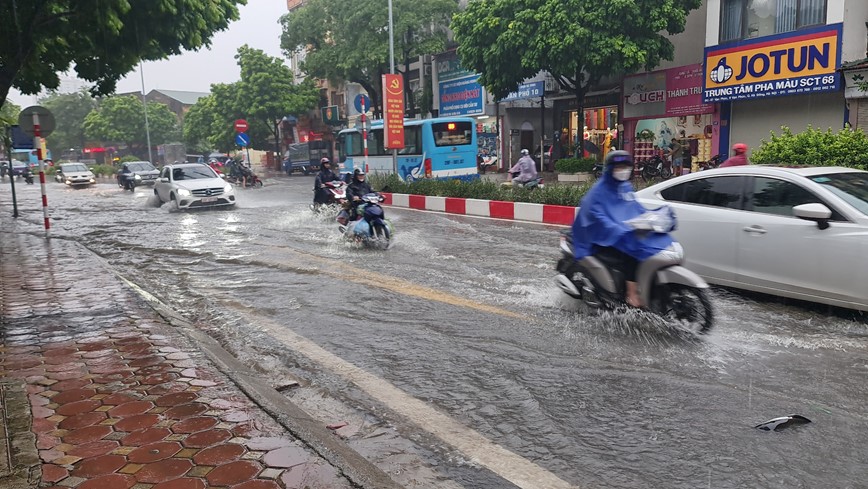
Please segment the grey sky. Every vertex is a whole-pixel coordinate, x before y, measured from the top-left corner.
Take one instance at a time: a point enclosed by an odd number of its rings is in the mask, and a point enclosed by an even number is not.
[[[227,83],[239,80],[239,69],[234,58],[237,48],[244,44],[264,51],[269,55],[283,58],[279,45],[281,29],[278,20],[286,11],[286,0],[248,0],[248,5],[240,7],[240,19],[230,25],[228,29],[215,35],[210,49],[184,53],[166,60],[144,63],[145,92],[156,89],[198,91],[208,92],[211,83]],[[138,69],[119,81],[117,85],[117,92],[141,91],[141,79]],[[36,102],[33,96],[25,96],[12,89],[9,98],[22,107],[32,105]],[[78,80],[67,78],[60,87],[61,92],[70,92],[87,85]]]

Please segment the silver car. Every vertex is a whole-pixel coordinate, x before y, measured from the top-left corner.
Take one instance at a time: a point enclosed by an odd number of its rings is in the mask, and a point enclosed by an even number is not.
[[[70,186],[77,186],[92,185],[96,183],[95,176],[85,164],[81,163],[65,163],[60,165],[59,169],[55,172],[55,180]]]
[[[860,310],[868,309],[868,172],[843,167],[787,167],[751,165],[710,170],[683,176],[660,183],[637,192],[637,199],[649,208],[666,202],[676,211],[678,227],[674,235],[686,250],[686,266],[711,283],[786,297]]]
[[[169,202],[177,209],[183,209],[222,206],[235,206],[236,200],[233,186],[226,182],[209,166],[197,163],[187,164],[167,165],[162,170],[153,190],[161,202]]]

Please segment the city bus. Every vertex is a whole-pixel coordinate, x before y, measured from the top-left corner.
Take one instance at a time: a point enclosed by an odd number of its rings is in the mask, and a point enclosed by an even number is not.
[[[477,137],[474,119],[463,117],[443,117],[431,119],[404,121],[405,147],[397,151],[397,168],[399,176],[406,181],[412,181],[423,178],[444,178],[470,180],[479,178],[477,163]],[[343,129],[338,136],[340,165],[338,170],[343,174],[351,173],[357,168],[374,173],[393,173],[392,151],[384,148],[384,127],[382,121],[373,121],[367,134],[368,152],[367,168],[366,169],[361,128]]]

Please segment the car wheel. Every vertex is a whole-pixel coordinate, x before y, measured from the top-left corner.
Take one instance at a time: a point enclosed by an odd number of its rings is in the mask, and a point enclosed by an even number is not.
[[[174,193],[173,192],[170,196],[170,201],[172,210],[176,211],[180,210],[180,206],[178,201]]]

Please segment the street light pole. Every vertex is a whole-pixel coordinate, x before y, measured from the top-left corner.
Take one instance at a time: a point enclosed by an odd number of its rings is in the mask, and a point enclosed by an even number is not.
[[[393,17],[392,0],[388,0],[388,17],[389,39],[390,63],[390,74],[395,75],[394,45],[393,26]],[[393,173],[397,175],[398,172],[397,167],[397,149],[393,149],[392,151]],[[385,100],[385,92],[380,99]],[[403,113],[402,115],[402,125],[403,123]],[[404,87],[405,91],[406,87]],[[385,103],[384,108],[385,110]]]
[[[141,59],[139,62],[142,90],[142,101],[143,105],[145,126],[148,150],[149,161],[153,166],[153,162],[151,144],[149,129],[149,125],[147,111],[147,104],[146,99],[144,78],[143,71],[143,65]]]

